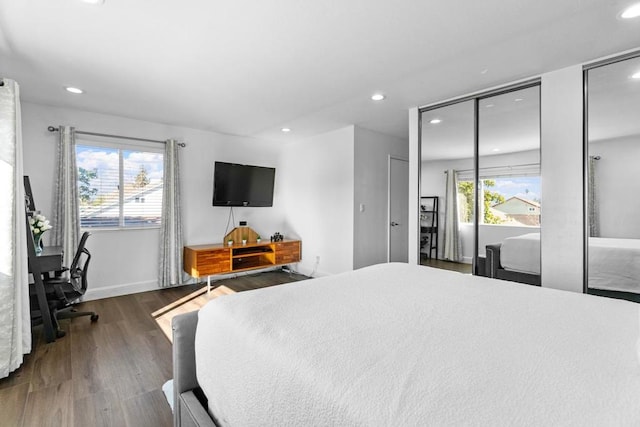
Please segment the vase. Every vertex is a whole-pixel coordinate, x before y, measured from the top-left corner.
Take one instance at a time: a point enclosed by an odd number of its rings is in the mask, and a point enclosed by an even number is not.
[[[41,254],[43,249],[42,248],[41,244],[42,234],[37,234],[35,235],[34,236],[34,242],[36,256]]]

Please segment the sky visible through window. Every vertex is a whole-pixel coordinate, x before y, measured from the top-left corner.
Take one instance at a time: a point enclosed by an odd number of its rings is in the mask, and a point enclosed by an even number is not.
[[[491,187],[490,190],[502,194],[507,199],[514,196],[533,201],[540,202],[541,189],[540,178],[539,176],[528,176],[526,177],[511,177],[487,178],[495,181],[495,186]]]

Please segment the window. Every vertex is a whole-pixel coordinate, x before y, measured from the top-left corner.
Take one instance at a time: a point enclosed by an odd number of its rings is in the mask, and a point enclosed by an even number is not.
[[[489,224],[511,226],[540,226],[540,214],[541,210],[540,199],[540,176],[514,176],[485,176],[480,181],[480,188],[483,202],[480,207],[480,224]],[[472,222],[474,185],[472,180],[466,179],[458,181],[459,221],[467,223]]]
[[[136,147],[85,145],[80,143],[75,146],[78,172],[78,191],[81,228],[93,228],[153,227],[160,225],[163,187],[163,154],[160,150]]]

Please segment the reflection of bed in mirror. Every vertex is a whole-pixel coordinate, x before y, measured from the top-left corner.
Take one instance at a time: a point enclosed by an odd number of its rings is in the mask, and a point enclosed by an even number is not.
[[[540,233],[528,233],[522,235],[505,238],[502,243],[492,244],[486,246],[486,275],[489,277],[540,286]]]
[[[590,237],[589,242],[589,273],[588,288],[594,289],[623,292],[640,293],[640,239],[602,238]],[[486,250],[487,276],[507,280],[536,285],[540,285],[540,233],[529,233],[523,235],[507,238],[502,243],[487,245]]]

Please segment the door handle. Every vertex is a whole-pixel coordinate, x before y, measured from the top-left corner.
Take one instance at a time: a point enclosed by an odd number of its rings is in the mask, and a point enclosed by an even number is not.
[[[389,224],[392,226],[396,226],[400,224],[398,223],[393,221]]]

